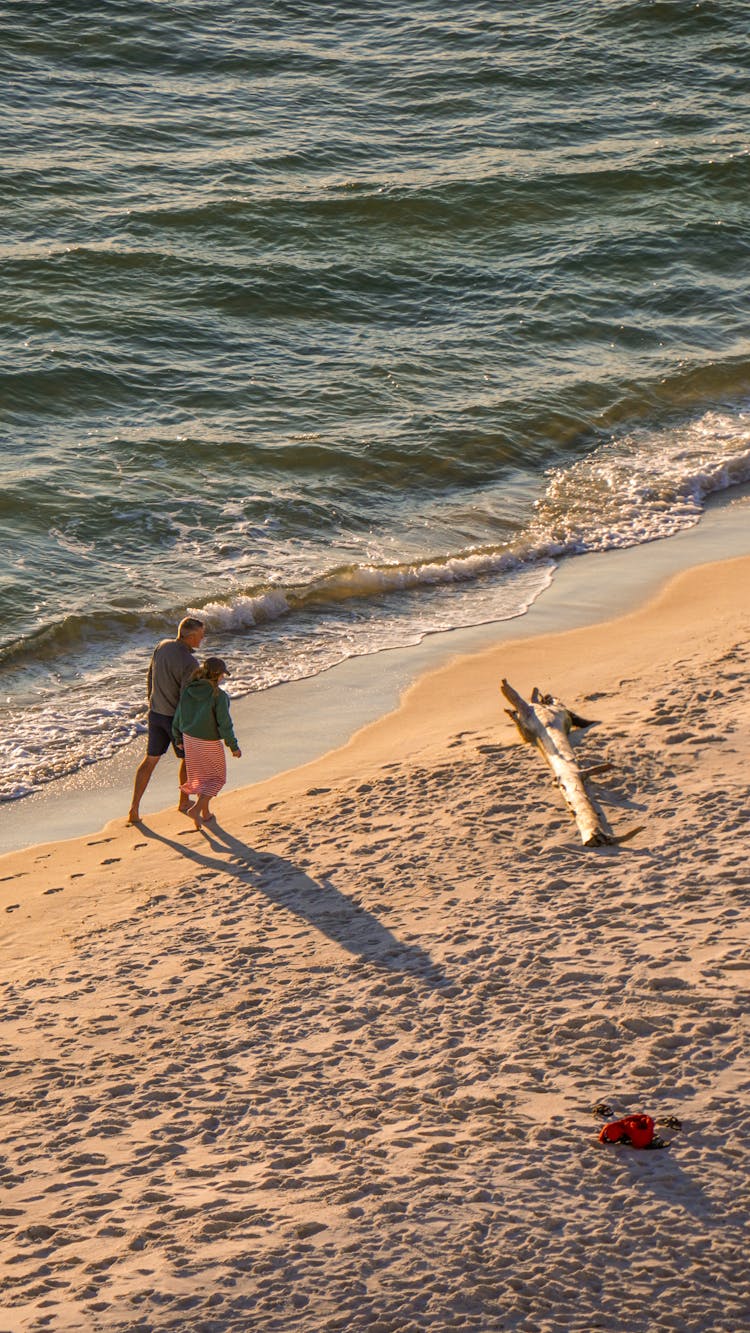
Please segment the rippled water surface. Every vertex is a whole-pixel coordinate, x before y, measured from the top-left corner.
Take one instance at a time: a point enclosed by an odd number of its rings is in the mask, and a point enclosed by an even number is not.
[[[0,527],[8,555],[0,569],[0,703],[9,752],[2,766],[2,795],[15,798],[120,746],[143,726],[143,678],[151,647],[190,608],[208,619],[212,648],[232,658],[236,692],[315,672],[348,655],[415,640],[431,630],[518,614],[540,593],[560,557],[663,537],[699,519],[706,495],[750,477],[748,290],[750,167],[750,12],[744,0],[467,4],[138,3],[68,4],[0,4],[0,176],[2,486]]]

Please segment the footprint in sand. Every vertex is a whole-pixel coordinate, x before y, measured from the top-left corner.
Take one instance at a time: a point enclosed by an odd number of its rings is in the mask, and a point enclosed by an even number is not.
[[[121,858],[117,857],[107,858],[102,861],[100,865],[106,865],[113,864],[119,862]]]
[[[54,894],[59,893],[64,891],[64,886],[59,886],[44,891],[44,896],[48,896]]]
[[[6,907],[6,913],[9,913],[19,908],[21,904],[11,904]]]
[[[103,839],[92,840],[85,845],[91,846],[100,845],[108,843],[114,839],[111,837],[101,838]]]

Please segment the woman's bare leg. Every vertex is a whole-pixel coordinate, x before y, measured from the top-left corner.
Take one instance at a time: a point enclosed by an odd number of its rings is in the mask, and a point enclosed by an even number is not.
[[[185,793],[181,788],[187,783],[187,768],[185,759],[183,757],[180,762],[178,779],[178,783],[180,788],[178,810],[183,813],[186,813],[191,803],[192,798]]]
[[[200,829],[202,822],[209,820],[213,817],[210,808],[210,797],[198,795],[190,806],[184,811],[193,821],[197,829]]]
[[[199,796],[193,799],[193,803],[187,806],[182,813],[184,813],[192,820],[195,825],[196,829],[200,829],[201,825],[200,813],[201,799],[203,799]]]

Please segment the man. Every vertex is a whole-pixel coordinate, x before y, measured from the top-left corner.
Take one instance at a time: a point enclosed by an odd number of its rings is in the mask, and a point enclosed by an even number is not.
[[[147,686],[149,707],[147,752],[136,772],[132,802],[128,817],[128,823],[138,823],[140,819],[139,806],[152,774],[161,757],[172,744],[181,761],[179,773],[180,787],[186,780],[186,769],[184,757],[174,745],[172,737],[172,723],[182,689],[200,664],[194,654],[200,646],[205,634],[204,622],[188,616],[180,622],[176,638],[162,640],[155,648],[148,671]],[[179,805],[181,811],[186,810],[191,801],[181,791]]]

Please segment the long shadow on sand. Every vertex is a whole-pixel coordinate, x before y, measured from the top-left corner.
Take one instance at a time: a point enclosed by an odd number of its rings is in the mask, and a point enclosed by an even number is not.
[[[142,834],[171,848],[197,866],[232,876],[248,890],[247,897],[262,893],[271,903],[292,913],[352,954],[382,968],[419,977],[426,985],[436,987],[448,984],[447,975],[420,946],[401,942],[369,912],[337,889],[329,879],[313,880],[292,862],[271,853],[259,852],[230,834],[214,821],[201,831],[211,848],[211,855],[156,832],[144,824],[138,826]],[[233,900],[235,906],[241,906],[243,899],[242,895]]]
[[[658,1200],[663,1201],[666,1209],[673,1209],[676,1199],[685,1211],[707,1226],[716,1221],[725,1221],[725,1213],[706,1192],[700,1179],[686,1171],[677,1158],[675,1150],[679,1152],[680,1137],[679,1132],[672,1141],[672,1151],[640,1152],[627,1148],[615,1149],[619,1157],[618,1164],[622,1173],[622,1179],[626,1179],[631,1183],[636,1182],[639,1190],[647,1190]],[[669,1131],[658,1131],[670,1138]]]

